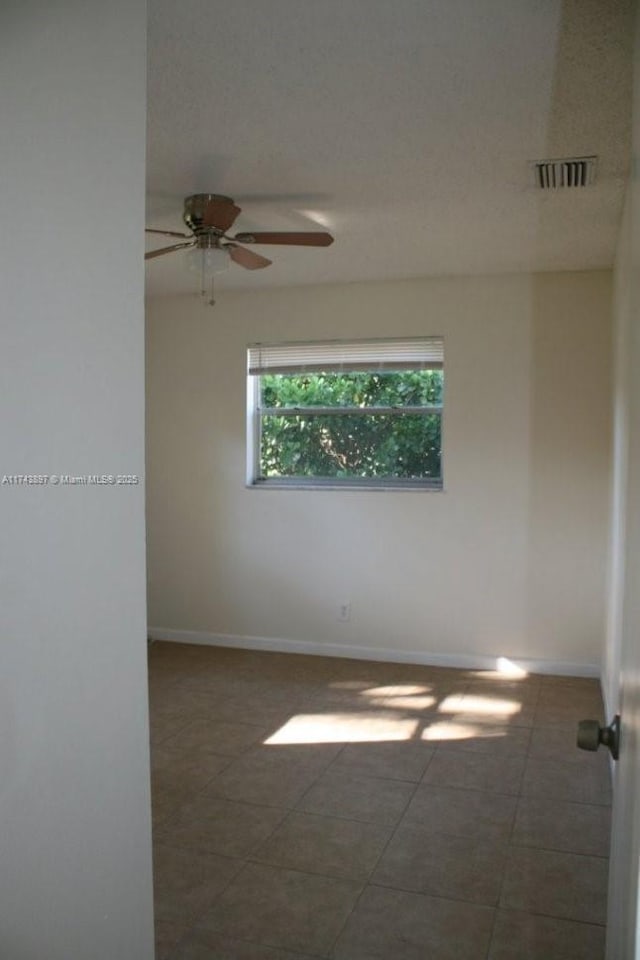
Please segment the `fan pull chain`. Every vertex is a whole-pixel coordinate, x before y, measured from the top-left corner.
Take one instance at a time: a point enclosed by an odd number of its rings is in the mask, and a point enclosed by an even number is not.
[[[207,300],[207,261],[206,252],[203,248],[201,252],[200,271],[200,294],[203,302],[211,306],[215,306],[214,285],[214,274],[213,270],[211,271],[210,286],[210,295]]]
[[[200,293],[202,300],[211,306],[215,306],[214,289],[214,272],[211,273],[210,290],[210,296],[207,300],[207,288],[206,265],[206,255],[204,249],[202,252],[200,270]]]

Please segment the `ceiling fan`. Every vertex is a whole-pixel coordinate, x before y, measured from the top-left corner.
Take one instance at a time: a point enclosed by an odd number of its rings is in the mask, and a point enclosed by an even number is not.
[[[272,261],[240,244],[264,244],[325,247],[333,243],[333,237],[325,232],[244,232],[232,237],[227,236],[227,231],[231,228],[241,211],[231,198],[214,194],[196,194],[186,198],[184,204],[183,221],[192,233],[185,233],[147,228],[145,232],[183,238],[183,242],[147,252],[144,260],[151,259],[183,249],[194,248],[205,251],[221,250],[235,263],[249,270],[261,269],[271,265]]]

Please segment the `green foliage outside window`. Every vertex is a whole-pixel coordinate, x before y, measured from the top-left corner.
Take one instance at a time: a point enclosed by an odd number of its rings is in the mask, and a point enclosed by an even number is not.
[[[440,408],[442,403],[443,375],[441,370],[414,370],[399,372],[314,373],[307,375],[271,374],[260,376],[261,405],[260,478],[317,478],[341,480],[368,479],[407,480],[439,482],[441,474],[441,417],[439,412],[407,410],[401,408]],[[334,408],[343,412],[334,414],[326,411],[314,413],[313,407]],[[275,412],[280,408],[289,408],[281,416]]]

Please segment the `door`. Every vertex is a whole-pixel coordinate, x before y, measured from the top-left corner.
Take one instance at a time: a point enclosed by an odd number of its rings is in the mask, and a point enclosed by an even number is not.
[[[634,50],[633,172],[627,199],[616,268],[615,316],[616,334],[614,392],[615,424],[614,441],[612,551],[609,628],[604,683],[609,720],[616,711],[621,713],[620,760],[614,766],[614,795],[608,911],[607,960],[638,960],[640,956],[639,908],[640,834],[640,184],[639,180],[640,134],[640,43],[637,23]]]
[[[621,714],[620,756],[614,770],[614,799],[609,893],[608,936],[607,960],[635,960],[640,957],[640,937],[638,933],[638,876],[640,868],[640,374],[629,378],[627,495],[623,511],[625,522],[618,548],[620,552],[616,575],[620,579],[611,586],[619,591],[619,668],[611,683],[613,695],[607,698],[610,715],[617,711]],[[632,299],[633,307],[629,332],[629,358],[632,370],[640,372],[640,297],[636,294]],[[637,264],[633,270],[637,277]]]

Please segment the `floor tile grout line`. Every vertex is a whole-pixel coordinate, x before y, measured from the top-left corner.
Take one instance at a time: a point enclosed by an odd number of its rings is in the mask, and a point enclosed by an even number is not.
[[[187,938],[201,930],[211,934],[222,939],[229,939],[236,942],[253,946],[264,947],[270,950],[277,950],[287,956],[298,958],[302,958],[302,960],[326,960],[327,954],[308,953],[306,952],[302,954],[298,951],[293,951],[274,943],[269,943],[241,936],[226,937],[225,933],[208,928],[199,927],[197,923],[187,933],[183,935],[173,952],[169,956],[168,960],[181,960],[179,955],[174,956],[175,950],[177,946],[186,942]]]
[[[224,765],[224,767],[210,778],[204,785],[196,790],[187,798],[186,794],[184,801],[181,801],[174,811],[163,822],[162,826],[169,826],[172,821],[178,816],[183,807],[200,797],[210,784],[217,778],[219,774],[224,772],[230,766],[233,761],[231,758],[229,763]]]
[[[398,819],[388,839],[372,867],[366,879],[363,884],[362,890],[356,899],[347,917],[342,925],[327,954],[328,958],[332,956],[336,946],[345,929],[351,917],[357,908],[365,891],[370,884],[370,880],[389,846],[392,842],[414,796],[420,785],[421,780],[415,784],[414,789],[408,798]],[[437,752],[435,750],[433,754],[429,759],[425,771],[425,773]]]
[[[230,876],[228,880],[224,883],[222,887],[207,904],[191,919],[185,925],[187,929],[183,939],[190,935],[195,929],[204,915],[212,908],[217,901],[229,887],[240,875],[246,867],[246,863],[238,858],[223,858],[226,859],[238,859],[240,863],[238,870]]]
[[[328,880],[356,884],[368,885],[368,879],[372,871],[369,871],[367,877],[358,876],[326,872],[308,867],[304,869],[265,859],[257,859],[256,855],[249,854],[246,858],[246,863],[258,866],[264,866],[279,870],[299,873],[305,875],[323,878]]]
[[[543,852],[564,853],[569,851],[551,851],[537,847],[530,847],[520,844],[514,843],[514,833],[522,800],[532,799],[523,792],[525,775],[529,759],[531,759],[531,749],[535,725],[531,726],[528,747],[516,806],[516,810],[513,820],[508,843],[510,853],[518,849],[540,850]],[[498,911],[502,909],[509,909],[503,902],[507,873],[513,857],[509,856],[504,868],[494,923],[487,956],[489,955],[494,937]],[[534,716],[536,716],[541,692],[540,688],[536,702]],[[591,856],[586,854],[569,853],[573,856]],[[529,909],[526,913],[545,916],[545,914],[537,914]]]
[[[474,786],[462,786],[455,784],[434,783],[421,780],[418,785],[428,787],[432,787],[435,789],[445,789],[465,792],[486,794],[492,796],[508,797],[512,799],[519,797],[517,793],[507,793],[502,791]]]
[[[399,886],[389,883],[376,881],[367,885],[387,890],[444,900],[453,903],[459,903],[479,907],[483,907],[493,911],[498,909],[498,902],[490,903],[484,900],[474,899],[467,897],[459,896],[449,893],[445,894],[441,893],[434,893],[430,891],[408,886]]]
[[[261,847],[265,845],[293,814],[311,817],[321,820],[340,820],[344,822],[383,827],[388,825],[349,818],[329,817],[292,810],[284,811],[285,815],[264,838],[257,842],[257,849],[252,849],[240,856],[200,848],[194,843],[186,843],[160,837],[155,841],[159,846],[186,851],[198,851],[208,856],[213,856],[228,860],[267,865],[280,869],[320,876],[330,879],[367,883],[377,868],[389,845],[400,827],[417,825],[411,821],[405,821],[404,812],[390,834],[374,864],[369,870],[366,878],[349,875],[326,872],[319,869],[307,868],[303,869],[267,859],[259,859],[258,855]],[[608,862],[609,857],[604,855],[553,847],[516,843],[508,840],[500,841],[495,838],[471,837],[466,834],[427,828],[426,833],[456,839],[476,841],[487,846],[496,846],[504,848],[505,853],[511,848],[594,859]],[[387,888],[433,895],[426,891],[378,881],[376,885]],[[477,901],[450,895],[444,899],[460,900],[463,902],[480,903]]]
[[[363,888],[357,898],[347,918],[349,918],[367,885],[367,881],[355,881],[344,878],[329,877],[325,875],[311,873],[294,868],[284,867],[280,867],[269,864],[264,864],[244,859],[242,867],[238,871],[225,886],[224,890],[220,891],[206,909],[200,916],[200,919],[213,907],[230,885],[238,879],[246,869],[252,866],[266,866],[272,869],[285,870],[290,873],[297,873],[303,876],[320,876],[326,879],[352,883],[354,885],[361,883]],[[281,945],[260,940],[234,936],[230,939],[235,939],[251,944],[285,951],[290,953],[295,956],[296,952],[283,948]],[[328,952],[320,954],[309,954],[305,953],[304,956],[319,958],[328,958],[335,945],[335,941],[333,941]],[[190,933],[198,926],[199,921],[197,919],[191,928]],[[225,935],[220,932],[220,936]],[[219,932],[211,930],[215,933]]]
[[[513,824],[508,838],[472,836],[470,834],[428,827],[419,820],[406,819],[407,809],[418,787],[423,785],[418,783],[402,813],[396,826],[425,827],[424,832],[461,839],[477,840],[487,844],[497,844],[520,849],[587,857],[602,860],[609,860],[608,855],[575,850],[565,847],[555,847],[513,840]],[[318,820],[335,821],[382,828],[391,827],[391,823],[375,820],[344,816],[336,813],[326,814],[296,808],[254,803],[249,801],[207,796],[207,799],[218,800],[223,803],[281,812],[282,817],[266,836],[257,841],[258,846],[265,845],[280,828],[294,815]],[[155,842],[161,845],[189,849],[196,849],[196,844],[182,841],[175,841],[160,835]],[[213,850],[202,851],[209,855],[232,859],[250,859],[259,851],[253,849],[241,857]],[[179,808],[157,827],[161,830],[175,825],[174,821],[180,813]],[[196,822],[207,818],[195,817],[188,822]],[[487,791],[476,791],[470,790],[462,792],[477,793],[490,793]],[[517,801],[518,798],[507,795],[501,795]],[[518,817],[516,808],[514,819]],[[597,805],[589,805],[601,809]],[[196,794],[193,799],[201,795]]]
[[[336,813],[324,814],[300,809],[296,806],[287,806],[272,804],[260,803],[243,799],[230,798],[220,795],[214,795],[206,794],[207,799],[216,800],[244,806],[262,808],[270,810],[281,810],[287,815],[294,813],[306,816],[311,816],[326,819],[334,819],[342,821],[375,825],[382,826],[389,826],[389,824],[382,821],[376,821],[369,819],[364,819],[351,816],[344,816]],[[413,781],[392,781],[413,784]],[[414,783],[416,788],[420,786],[420,783]],[[201,795],[196,794],[193,799]],[[372,779],[382,779],[380,778],[369,778]]]
[[[413,889],[409,889],[394,887],[378,883],[367,882],[364,887],[345,923],[341,929],[329,952],[326,956],[329,958],[333,957],[333,952],[339,940],[342,935],[350,917],[356,909],[361,898],[367,888],[387,890],[413,896],[422,897],[454,905],[461,904],[477,908],[480,910],[491,911],[494,915],[498,908],[475,901],[470,901],[439,894],[424,893]],[[491,942],[491,938],[488,939],[489,946]]]
[[[433,900],[440,900],[450,904],[464,903],[468,905],[473,906],[485,911],[489,910],[492,911],[496,908],[490,905],[473,901],[458,899],[440,894],[422,893],[418,891],[410,889],[395,888],[377,883],[371,883],[369,886],[376,889],[387,890],[394,890],[400,893],[407,893],[419,897],[424,897]]]
[[[576,851],[563,848],[540,846],[509,841],[509,846],[514,849],[523,850],[532,850],[537,852],[566,855],[578,857],[582,857],[604,861],[609,861],[609,856],[600,854],[586,853],[582,851]]]
[[[548,913],[537,909],[526,910],[517,907],[503,906],[499,905],[496,911],[501,911],[521,914],[553,920],[562,921],[570,923],[581,924],[588,927],[596,927],[600,929],[606,929],[606,922],[600,923],[598,921],[577,919],[571,916]]]
[[[522,770],[520,777],[519,788],[515,801],[515,806],[508,838],[506,845],[506,854],[502,869],[502,874],[496,901],[491,931],[488,941],[485,957],[489,959],[495,935],[498,918],[498,912],[501,906],[505,885],[507,872],[510,860],[510,854],[515,826],[517,819],[520,800],[533,732],[533,724],[529,729],[526,748]],[[539,698],[539,688],[538,688],[533,706],[534,718]]]
[[[181,935],[173,946],[168,954],[166,954],[166,960],[179,960],[179,955],[178,950],[182,951],[182,947],[186,942],[188,937],[190,937],[194,928],[190,927]]]
[[[345,773],[331,774],[330,769],[336,757],[322,770],[317,778],[309,786],[295,803],[294,808],[300,812],[312,812],[303,810],[301,806],[307,796],[323,777],[328,774],[339,779],[351,780],[356,779],[381,780],[387,782],[390,778],[377,777],[364,774],[352,774],[350,775]],[[393,780],[392,778],[391,782],[398,783],[412,783],[415,781]],[[346,745],[347,746],[354,741],[347,741],[339,752],[338,757]],[[358,819],[356,818],[341,818],[344,819]],[[415,784],[418,785],[419,781]]]

